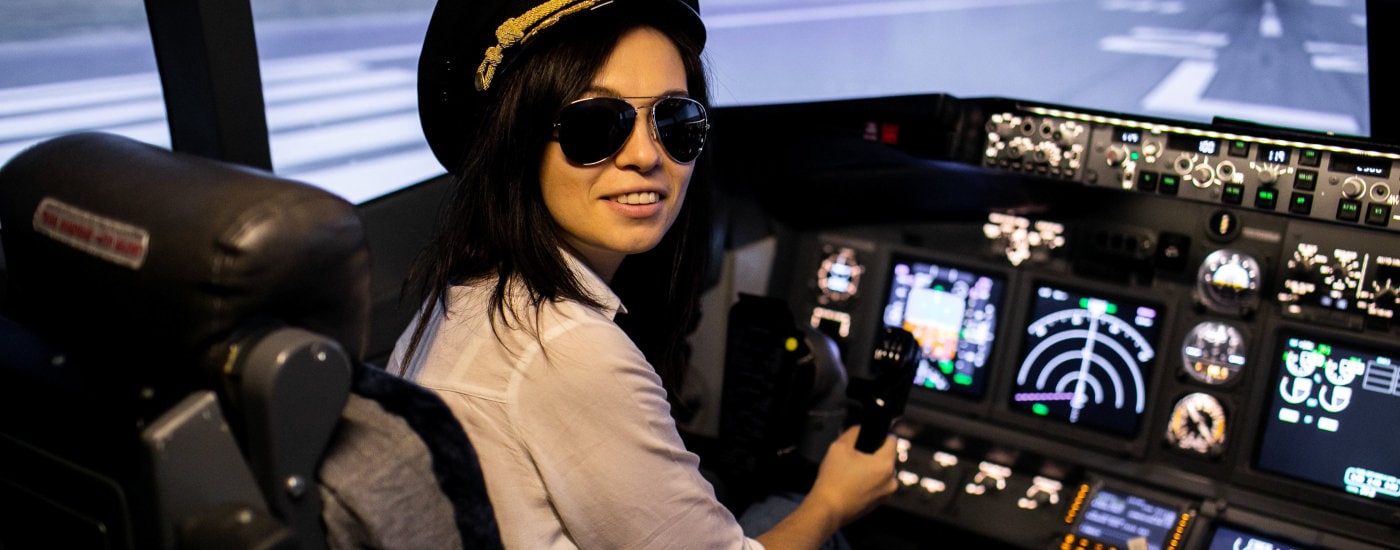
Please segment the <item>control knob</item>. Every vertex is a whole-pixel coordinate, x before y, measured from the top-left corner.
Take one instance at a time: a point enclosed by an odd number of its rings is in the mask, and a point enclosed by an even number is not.
[[[1125,145],[1115,145],[1109,147],[1105,153],[1107,165],[1111,167],[1117,167],[1122,165],[1127,159],[1130,153],[1129,148]]]
[[[1356,176],[1352,176],[1343,181],[1341,192],[1344,197],[1354,199],[1361,197],[1365,192],[1367,186],[1364,180]]]
[[[1271,185],[1277,182],[1279,174],[1278,169],[1270,166],[1258,167],[1257,171],[1260,183],[1266,185]]]
[[[1202,163],[1195,166],[1191,171],[1191,175],[1194,180],[1194,185],[1199,188],[1206,188],[1213,184],[1215,177],[1215,170],[1208,164]]]

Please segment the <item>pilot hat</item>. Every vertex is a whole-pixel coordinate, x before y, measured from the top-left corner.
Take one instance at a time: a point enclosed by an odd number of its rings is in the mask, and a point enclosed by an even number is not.
[[[492,93],[502,74],[511,70],[513,64],[527,55],[540,38],[563,26],[585,23],[591,18],[602,17],[628,10],[649,10],[691,36],[697,44],[704,44],[706,32],[699,15],[698,0],[438,0],[428,27],[418,67],[418,96],[420,121],[427,141],[437,159],[450,172],[456,173],[462,165],[468,144],[488,94]]]

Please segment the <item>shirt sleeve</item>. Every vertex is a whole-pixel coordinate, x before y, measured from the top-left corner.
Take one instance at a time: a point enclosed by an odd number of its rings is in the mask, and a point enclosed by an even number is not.
[[[617,326],[603,319],[567,320],[543,334],[545,356],[521,377],[515,414],[525,443],[539,471],[557,514],[575,543],[583,548],[762,548],[754,541],[746,539],[732,514],[718,502],[709,483],[699,474],[698,457],[685,449],[676,428],[660,378],[639,351]]]

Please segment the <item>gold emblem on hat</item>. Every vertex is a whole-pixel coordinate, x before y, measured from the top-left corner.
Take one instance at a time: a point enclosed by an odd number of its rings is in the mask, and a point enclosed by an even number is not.
[[[602,0],[552,0],[539,5],[516,17],[508,19],[498,27],[495,34],[498,41],[496,45],[486,49],[483,60],[476,72],[475,86],[478,91],[485,91],[490,87],[497,68],[504,59],[505,50],[518,44],[524,44],[539,32],[555,24],[564,17],[592,7]]]

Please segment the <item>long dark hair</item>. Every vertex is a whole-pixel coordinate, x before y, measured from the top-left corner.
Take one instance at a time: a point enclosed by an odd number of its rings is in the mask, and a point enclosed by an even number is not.
[[[539,164],[552,133],[551,122],[561,107],[584,93],[625,32],[641,26],[655,27],[671,38],[681,52],[690,96],[708,106],[708,88],[699,45],[661,21],[634,12],[575,24],[541,37],[531,53],[508,72],[498,76],[479,120],[462,122],[477,131],[441,217],[443,222],[434,240],[417,256],[405,285],[405,295],[424,304],[403,358],[411,362],[437,305],[447,310],[446,294],[452,285],[495,280],[489,306],[493,323],[538,332],[525,321],[548,302],[570,300],[597,307],[596,299],[588,294],[564,262],[561,236],[543,202],[539,180]],[[711,248],[711,190],[706,179],[710,164],[708,151],[697,160],[678,219],[654,249],[625,258],[610,284],[629,311],[616,321],[659,372],[673,404],[677,403],[688,353],[686,338],[698,319],[698,302],[705,280]],[[514,278],[524,283],[532,312],[515,311],[506,297]]]

